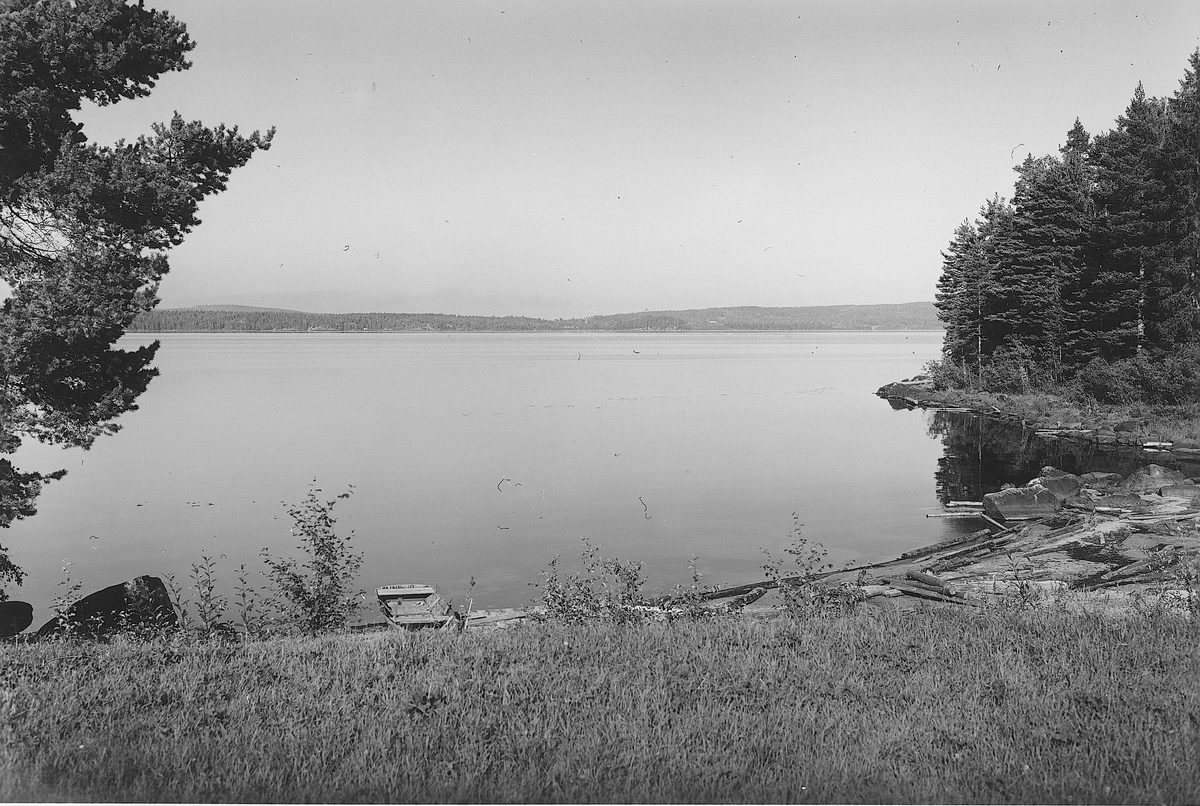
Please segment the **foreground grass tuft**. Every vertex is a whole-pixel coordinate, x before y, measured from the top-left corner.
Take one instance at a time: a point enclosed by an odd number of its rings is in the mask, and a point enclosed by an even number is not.
[[[259,641],[58,642],[0,647],[0,798],[5,800],[316,801],[1162,802],[1200,801],[1200,627],[1173,617],[1107,619],[1048,612],[968,614],[956,611],[884,612],[870,608],[855,617],[809,620],[687,622],[657,625],[543,624],[492,634],[400,633]]]

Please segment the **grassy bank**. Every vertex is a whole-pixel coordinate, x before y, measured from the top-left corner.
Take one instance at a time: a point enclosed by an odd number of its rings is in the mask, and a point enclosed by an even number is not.
[[[855,616],[802,621],[785,618],[619,626],[538,624],[494,634],[397,633],[237,643],[175,639],[97,643],[66,641],[0,647],[0,797],[5,800],[268,801],[439,801],[1196,802],[1200,797],[1200,628],[1193,622],[1161,615],[1109,619],[1070,615],[1059,609],[1025,612],[897,611],[866,606]]]

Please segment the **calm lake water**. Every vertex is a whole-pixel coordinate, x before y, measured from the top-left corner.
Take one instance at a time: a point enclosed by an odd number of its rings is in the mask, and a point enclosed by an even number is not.
[[[86,592],[142,574],[172,572],[182,582],[203,553],[219,558],[219,576],[230,585],[238,563],[259,571],[261,548],[287,554],[294,546],[285,504],[301,501],[314,479],[330,498],[353,488],[334,512],[366,557],[361,586],[427,580],[460,603],[471,593],[478,606],[520,606],[537,595],[530,585],[557,553],[573,566],[585,536],[607,556],[644,560],[655,588],[688,581],[692,555],[708,582],[741,583],[761,578],[762,548],[782,557],[796,512],[806,537],[824,543],[835,562],[882,559],[979,524],[924,517],[939,508],[939,483],[945,489],[945,451],[931,413],[895,410],[872,394],[881,384],[913,375],[940,351],[941,333],[806,333],[600,334],[342,334],[164,335],[157,362],[161,372],[121,430],[86,453],[28,446],[15,459],[23,469],[67,468],[68,476],[43,490],[37,516],[17,523],[0,538],[30,577],[10,594],[35,604],[35,626],[47,617],[65,561]]]

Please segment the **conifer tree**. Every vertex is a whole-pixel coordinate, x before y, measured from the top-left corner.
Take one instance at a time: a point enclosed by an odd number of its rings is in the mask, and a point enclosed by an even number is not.
[[[1113,130],[1095,137],[1089,158],[1096,174],[1092,194],[1095,216],[1087,250],[1087,275],[1080,291],[1079,336],[1074,348],[1077,366],[1097,357],[1110,362],[1136,356],[1142,347],[1146,309],[1146,279],[1155,266],[1166,236],[1164,184],[1156,178],[1166,128],[1165,103],[1147,97],[1140,82],[1129,105]]]
[[[147,95],[163,73],[190,67],[184,56],[194,47],[183,25],[168,14],[115,0],[0,0],[0,279],[11,289],[0,310],[0,454],[12,454],[27,436],[54,445],[89,447],[97,437],[117,431],[116,417],[130,409],[157,371],[150,365],[158,344],[129,351],[113,347],[135,315],[156,305],[158,283],[168,270],[166,252],[198,224],[197,205],[206,197],[224,190],[230,173],[270,144],[272,133],[241,136],[236,128],[210,127],[175,116],[169,123],[152,126],[152,134],[106,146],[90,142],[74,115],[84,100],[103,105]],[[62,474],[18,471],[8,459],[0,459],[0,528],[35,512],[34,502],[43,483]],[[0,552],[0,583],[20,580],[20,572]]]
[[[1146,339],[1156,351],[1165,352],[1176,346],[1200,342],[1200,223],[1200,47],[1189,58],[1189,66],[1176,92],[1167,102],[1167,119],[1160,173],[1166,196],[1166,247],[1161,253],[1147,284]]]
[[[943,266],[935,297],[935,306],[938,310],[938,315],[945,327],[943,350],[944,359],[957,366],[965,367],[967,363],[977,364],[978,350],[975,346],[973,335],[977,330],[979,318],[970,298],[969,279],[969,264],[974,254],[978,252],[978,234],[974,226],[965,219],[956,229],[947,250],[943,254]]]
[[[976,226],[978,234],[980,269],[980,304],[977,309],[979,341],[979,362],[1007,343],[1012,325],[1006,307],[1010,294],[1002,257],[1010,250],[1009,243],[1013,236],[1015,213],[1012,203],[996,194],[981,207]]]

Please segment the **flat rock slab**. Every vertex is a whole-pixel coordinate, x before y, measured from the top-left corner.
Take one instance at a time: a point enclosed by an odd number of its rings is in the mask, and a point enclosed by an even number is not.
[[[1187,483],[1183,484],[1175,484],[1162,487],[1159,491],[1159,495],[1166,498],[1173,498],[1191,501],[1200,496],[1200,485]]]
[[[1129,510],[1136,513],[1151,511],[1152,507],[1138,495],[1118,493],[1103,495],[1093,500],[1093,505],[1098,506]]]
[[[1050,517],[1056,513],[1060,505],[1060,498],[1040,484],[1010,489],[983,495],[984,512],[992,518],[1008,520],[1014,519]]]
[[[1116,473],[1096,472],[1089,472],[1080,476],[1081,481],[1087,486],[1095,488],[1102,488],[1118,484],[1124,479],[1121,475]]]

